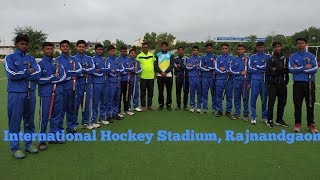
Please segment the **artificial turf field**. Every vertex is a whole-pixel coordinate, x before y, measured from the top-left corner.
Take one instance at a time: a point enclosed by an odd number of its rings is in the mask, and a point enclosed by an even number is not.
[[[229,142],[218,144],[214,142],[157,142],[154,136],[152,143],[147,145],[143,142],[69,142],[63,145],[48,145],[48,150],[34,155],[26,153],[26,158],[17,160],[9,153],[9,143],[3,141],[3,130],[8,129],[7,120],[6,98],[7,94],[6,89],[7,79],[0,79],[0,112],[0,162],[0,180],[13,179],[231,179],[320,179],[320,142],[298,142],[290,145],[284,142],[253,142],[248,144]],[[210,112],[204,115],[182,111],[175,111],[169,112],[165,110],[161,112],[136,113],[133,117],[127,117],[122,121],[107,126],[103,126],[99,129],[109,129],[115,132],[125,132],[130,129],[136,132],[151,132],[155,133],[159,130],[164,129],[177,132],[182,132],[189,128],[201,132],[216,132],[223,140],[225,136],[225,130],[229,129],[243,132],[247,129],[256,132],[278,132],[283,128],[277,127],[271,130],[259,120],[256,126],[240,120],[233,121],[224,116],[216,119]],[[294,123],[292,93],[292,80],[288,86],[288,101],[285,112],[284,118],[290,126],[287,131],[292,132]],[[315,123],[320,129],[320,105],[315,105]],[[35,123],[36,127],[38,133],[39,113],[37,104]],[[0,68],[0,78],[6,77],[2,62]],[[155,83],[154,107],[157,107],[157,92]],[[320,103],[319,86],[317,86],[317,97],[316,102]],[[305,119],[303,125],[303,132],[307,132]],[[317,84],[319,85],[320,73],[317,74]],[[175,89],[173,89],[173,101],[175,101]],[[261,118],[261,114],[258,110],[258,118]],[[303,110],[303,119],[305,118],[305,110]],[[20,143],[21,148],[24,149],[24,144]],[[79,132],[90,132],[84,129]]]

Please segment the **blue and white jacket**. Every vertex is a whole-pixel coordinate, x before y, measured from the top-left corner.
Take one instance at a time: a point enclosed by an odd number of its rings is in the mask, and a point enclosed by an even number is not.
[[[78,85],[83,85],[85,82],[85,77],[83,75],[84,74],[90,75],[88,77],[88,84],[91,84],[92,82],[92,76],[95,70],[95,65],[91,57],[84,54],[78,53],[72,58],[76,58],[79,63],[80,63],[82,67],[82,76],[78,77],[77,79]],[[86,67],[87,64],[87,69]]]
[[[241,54],[243,55],[238,55],[237,57],[233,58],[232,63],[231,61],[230,71],[232,75],[234,80],[239,80],[243,81],[245,77],[246,76],[242,75],[242,72],[246,70],[248,71],[248,64],[249,58],[247,58],[245,54]],[[246,79],[248,82],[250,79],[250,77],[248,73],[247,72]]]
[[[41,68],[41,76],[39,80],[37,81],[38,85],[38,94],[40,97],[44,97],[51,96],[53,89],[53,85],[56,84],[56,89],[55,94],[61,94],[63,91],[63,87],[62,83],[63,81],[66,77],[65,69],[64,68],[59,62],[55,60],[51,57],[45,56],[44,55],[42,59],[39,63],[39,64]],[[59,77],[54,76],[56,75],[56,68],[58,68]]]
[[[308,82],[310,78],[313,83],[315,80],[315,74],[317,73],[318,69],[318,65],[316,60],[315,55],[312,54],[304,50],[302,51],[298,51],[290,56],[289,61],[289,72],[293,74],[293,81],[301,81]],[[309,69],[304,68],[307,64],[311,64],[313,66]]]
[[[128,57],[129,56],[121,56],[119,57],[118,57],[117,61],[121,63],[124,68],[124,70],[121,75],[121,81],[127,81],[128,79],[128,73],[132,74],[131,73],[131,72],[134,68],[134,64],[132,62]]]
[[[6,56],[5,58],[5,62],[4,66],[6,71],[6,73],[8,80],[7,91],[10,92],[20,92],[18,93],[28,92],[28,85],[30,81],[30,89],[31,91],[35,91],[36,87],[36,82],[40,77],[40,73],[41,69],[39,65],[33,57],[17,49],[16,49],[14,53]],[[34,73],[30,74],[30,72],[27,64],[30,64],[30,68],[34,68]]]
[[[213,78],[213,76],[215,72],[215,67],[216,55],[215,55],[212,53],[208,54],[207,54],[201,58],[200,65],[201,76],[204,78]]]
[[[124,69],[124,67],[118,60],[115,56],[110,56],[107,58],[107,62],[108,66],[107,66],[109,70],[108,82],[115,83],[116,83],[120,82],[121,74],[123,73]]]
[[[131,63],[133,66],[134,67],[131,71],[130,76],[130,81],[133,82],[135,77],[136,76],[137,76],[141,73],[142,69],[140,65],[139,61],[138,61],[134,58],[132,58],[128,57],[128,58],[131,62]],[[136,82],[138,82],[138,78],[137,80],[138,77],[136,77]],[[135,68],[136,66],[137,68],[136,70]]]
[[[271,57],[269,54],[263,53],[255,53],[257,54],[253,54],[249,59],[249,64],[248,72],[250,73],[251,79],[256,80],[264,80],[265,78],[266,67],[267,61],[269,61]]]
[[[197,55],[193,55],[188,58],[187,63],[186,69],[188,70],[188,76],[191,77],[200,77],[199,71],[200,73],[200,67],[201,57]],[[188,64],[192,64],[191,68],[190,66],[189,68]],[[198,64],[198,68],[197,66]]]
[[[107,73],[109,72],[107,66],[108,68],[107,60],[108,59],[104,58],[100,55],[95,55],[93,58],[93,60],[95,65],[95,69],[93,75],[93,83],[96,84],[102,84],[106,82],[107,80]]]
[[[228,78],[229,75],[230,77],[230,68],[231,62],[233,58],[230,54],[221,54],[216,60],[215,65],[216,79],[223,80],[229,79]],[[220,70],[221,66],[222,67],[226,70],[222,71]]]

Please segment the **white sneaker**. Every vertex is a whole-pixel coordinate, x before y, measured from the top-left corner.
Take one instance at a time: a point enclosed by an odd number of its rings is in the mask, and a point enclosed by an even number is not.
[[[102,120],[101,123],[105,125],[108,125],[109,123],[110,122],[106,120]]]
[[[138,107],[134,109],[134,111],[141,112],[142,112],[142,109],[139,107]]]
[[[201,113],[201,109],[197,109],[197,113]]]
[[[123,113],[118,113],[118,116],[122,118],[125,117],[121,114]]]
[[[256,119],[251,119],[251,124],[256,124]]]
[[[266,119],[261,119],[261,122],[266,123],[269,121]]]
[[[92,130],[93,128],[93,126],[89,124],[83,124],[82,127],[82,129]]]
[[[195,108],[192,107],[190,110],[190,112],[194,113],[195,112]]]
[[[126,114],[130,116],[134,115],[134,113],[129,111],[126,111],[125,115]]]
[[[131,108],[127,109],[130,111],[131,111]]]
[[[100,128],[100,125],[97,123],[92,123],[92,127],[95,128]]]

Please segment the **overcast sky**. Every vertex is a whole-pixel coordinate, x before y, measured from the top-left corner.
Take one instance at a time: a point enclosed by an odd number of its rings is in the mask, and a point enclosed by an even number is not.
[[[316,0],[125,0],[31,0],[1,0],[0,7],[0,35],[1,45],[7,45],[12,44],[11,40],[13,36],[12,30],[18,26],[31,26],[38,30],[42,30],[48,34],[48,41],[59,41],[63,39],[74,41],[81,39],[88,41],[97,41],[121,39],[130,44],[143,35],[147,32],[169,32],[176,36],[178,40],[195,41],[207,40],[209,33],[212,37],[223,36],[243,37],[253,34],[264,37],[273,33],[279,34],[290,35],[311,26],[320,27],[320,1]]]

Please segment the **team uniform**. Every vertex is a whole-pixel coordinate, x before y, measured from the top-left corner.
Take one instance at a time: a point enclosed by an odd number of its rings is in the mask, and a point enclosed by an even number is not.
[[[301,116],[302,104],[304,97],[306,102],[307,117],[307,121],[308,129],[312,132],[317,132],[314,125],[314,114],[315,92],[315,75],[318,70],[318,65],[316,59],[314,55],[303,50],[304,51],[299,51],[290,56],[289,61],[289,72],[293,74],[293,79],[294,83],[293,88],[293,98],[295,109],[294,115],[295,119],[295,126],[294,130],[297,132],[300,132],[301,124]],[[310,63],[313,66],[309,69],[306,69],[305,66]]]
[[[193,112],[195,111],[195,104],[196,106],[195,99],[196,94],[197,96],[197,112],[200,113],[201,111],[202,98],[201,94],[201,84],[200,65],[201,57],[197,55],[193,55],[189,57],[187,61],[187,64],[191,64],[193,66],[186,66],[186,67],[188,71],[189,78],[190,92],[190,104],[191,108],[190,111]]]
[[[189,81],[188,72],[186,68],[186,66],[188,58],[184,56],[177,56],[174,60],[174,71],[176,87],[176,101],[178,109],[182,108],[181,107],[181,92],[183,89],[183,106],[186,111],[187,109],[188,104],[189,86]],[[178,64],[179,66],[179,67],[177,66]]]
[[[123,99],[124,111],[127,115],[132,115],[135,113],[129,112],[129,94],[131,90],[130,87],[130,79],[131,73],[134,68],[134,65],[130,59],[126,56],[120,56],[117,61],[121,63],[124,68],[124,70],[121,75],[121,91],[120,96],[119,111],[120,114],[121,110],[121,99]],[[127,95],[127,91],[128,93],[128,98]]]
[[[231,117],[233,92],[232,93],[233,87],[233,78],[230,72],[230,65],[233,58],[230,54],[222,54],[217,58],[215,63],[216,81],[216,102],[217,112],[218,110],[217,116],[221,116],[223,111],[222,102],[224,98],[225,94],[226,96],[226,115]],[[223,71],[219,70],[222,66],[225,70]]]
[[[77,120],[76,112],[77,94],[77,80],[76,80],[82,73],[82,69],[81,64],[76,60],[78,59],[74,58],[68,54],[62,53],[58,58],[57,56],[56,61],[63,66],[66,73],[66,77],[62,83],[63,89],[62,98],[63,96],[63,102],[62,119],[64,119],[65,114],[66,116],[66,123],[67,127],[66,129],[68,133],[76,132]],[[63,121],[59,125],[59,130],[63,130]]]
[[[39,78],[41,69],[33,57],[17,49],[16,49],[14,53],[6,56],[4,65],[6,73],[8,79],[7,92],[8,92],[7,105],[9,133],[20,133],[21,120],[23,119],[24,123],[24,133],[34,133],[34,117],[36,101],[35,91],[36,87],[36,82]],[[16,158],[23,158],[24,154],[20,150],[19,141],[10,141],[10,151],[14,154]],[[26,141],[25,144],[26,150],[35,154],[37,151],[32,145],[32,141]],[[34,69],[34,72],[30,75],[29,68]]]
[[[110,123],[106,120],[107,100],[107,92],[108,80],[107,75],[108,71],[107,64],[107,60],[100,55],[94,55],[93,60],[95,65],[95,69],[93,75],[92,82],[93,80],[93,86],[92,107],[92,125],[95,129],[100,127],[99,123],[105,124],[106,125]]]
[[[262,122],[266,123],[267,115],[267,104],[268,90],[267,85],[265,79],[266,64],[270,59],[270,55],[265,53],[256,53],[250,57],[248,66],[249,66],[248,72],[250,73],[251,79],[251,97],[250,104],[251,118],[252,118],[251,122],[252,124],[256,124],[256,120],[257,116],[256,111],[256,102],[259,95],[260,94],[262,105]]]
[[[119,62],[117,60],[114,56],[110,56],[107,58],[107,62],[109,71],[108,76],[108,85],[107,102],[107,106],[106,115],[107,119],[109,122],[113,122],[112,118],[119,120],[122,118],[118,115],[120,100],[120,94],[121,90],[120,81],[121,74],[124,70],[124,69],[123,65]]]
[[[249,105],[248,107],[249,100],[249,96],[250,78],[249,74],[245,75],[241,75],[243,71],[247,71],[248,63],[248,58],[243,54],[244,55],[239,55],[232,60],[230,68],[230,72],[232,73],[233,79],[233,88],[234,102],[235,112],[232,118],[233,119],[238,119],[240,118],[241,110],[241,103],[243,103],[243,115],[246,121],[249,115]]]
[[[202,100],[204,113],[206,113],[208,109],[208,93],[209,89],[210,89],[212,104],[212,111],[215,112],[216,108],[216,102],[215,83],[215,64],[216,56],[212,53],[208,54],[206,54],[206,55],[202,57],[200,64],[201,78],[202,78],[201,82],[202,92]]]
[[[82,74],[81,76],[77,78],[77,94],[76,113],[76,117],[78,117],[78,110],[81,105],[82,113],[82,120],[81,125],[82,123],[82,128],[90,129],[94,128],[90,125],[89,121],[90,115],[90,110],[91,92],[92,80],[92,76],[95,70],[95,65],[91,57],[88,56],[84,54],[78,53],[72,58],[76,58],[79,63],[81,64],[82,68]],[[87,77],[84,76],[86,75]],[[85,98],[83,97],[86,96]]]
[[[38,94],[40,98],[40,133],[47,133],[47,126],[49,122],[50,124],[49,133],[55,133],[63,131],[60,126],[63,124],[63,118],[62,114],[63,106],[63,87],[62,83],[66,76],[65,70],[63,66],[57,61],[52,58],[45,55],[39,63],[41,70],[41,76],[37,82],[38,86]],[[56,77],[56,73],[60,74]],[[44,142],[46,141],[41,141]]]
[[[159,109],[163,108],[164,104],[164,96],[163,92],[165,86],[167,91],[166,106],[171,111],[172,97],[173,75],[174,59],[174,58],[171,52],[167,51],[164,52],[160,52],[156,54],[156,58],[154,66],[157,74],[157,81],[159,94],[158,95]],[[163,72],[167,73],[165,77],[162,77],[161,74]]]
[[[141,110],[139,107],[139,84],[140,84],[139,80],[139,76],[142,70],[142,69],[139,62],[136,59],[128,57],[134,67],[131,72],[130,75],[130,95],[128,99],[129,103],[129,108],[130,110],[132,106],[131,104],[131,100],[132,98],[133,106],[133,110],[136,111],[140,112]]]

